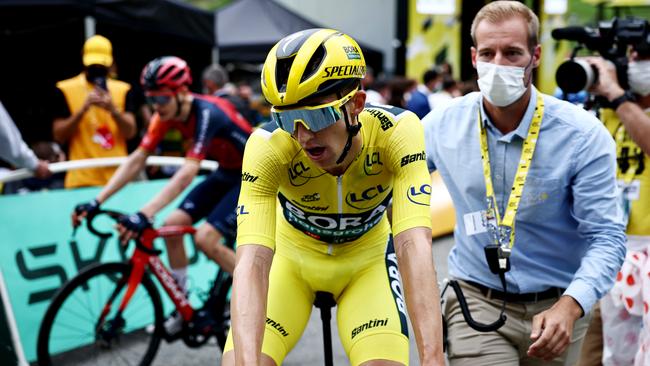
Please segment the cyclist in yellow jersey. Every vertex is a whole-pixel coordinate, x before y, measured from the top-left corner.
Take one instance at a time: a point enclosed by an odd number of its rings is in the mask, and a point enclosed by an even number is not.
[[[423,129],[419,120],[413,113],[385,105],[365,105],[365,92],[359,89],[365,70],[365,61],[359,45],[347,35],[331,29],[310,29],[284,37],[268,54],[262,73],[262,90],[272,106],[273,122],[255,131],[247,143],[243,161],[242,186],[238,209],[238,244],[232,301],[232,328],[223,355],[223,365],[279,365],[298,340],[308,322],[316,291],[330,292],[336,301],[339,336],[352,365],[408,365],[407,308],[414,331],[422,365],[444,365],[439,294],[432,257],[429,208],[430,180],[425,161]],[[387,220],[385,212],[392,197],[392,224]]]

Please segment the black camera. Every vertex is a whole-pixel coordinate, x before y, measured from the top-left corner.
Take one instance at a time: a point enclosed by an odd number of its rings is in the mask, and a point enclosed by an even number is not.
[[[628,89],[627,74],[628,54],[628,47],[632,46],[642,56],[650,55],[650,25],[646,19],[634,17],[630,17],[622,19],[614,18],[609,21],[600,22],[597,29],[586,27],[574,26],[554,29],[551,34],[555,40],[569,40],[578,42],[578,45],[574,48],[570,59],[559,66],[556,72],[556,83],[564,93],[575,93],[589,88],[598,81],[598,71],[587,62],[575,58],[578,51],[583,48],[598,52],[604,58],[612,62],[616,68],[619,83],[624,89]]]

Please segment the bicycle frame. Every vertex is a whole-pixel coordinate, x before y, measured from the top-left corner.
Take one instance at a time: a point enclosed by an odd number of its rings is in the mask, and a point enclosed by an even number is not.
[[[118,309],[118,314],[121,314],[126,308],[141,281],[147,267],[152,271],[176,306],[178,312],[183,317],[184,321],[188,321],[192,319],[194,311],[189,301],[180,287],[173,278],[171,274],[163,264],[158,256],[160,251],[153,249],[153,243],[156,238],[165,237],[181,236],[187,234],[193,234],[197,231],[192,226],[171,226],[158,229],[146,229],[141,236],[136,242],[136,248],[130,260],[132,266],[132,270],[126,283],[127,289]],[[118,286],[107,302],[103,310],[99,320],[98,325],[103,324],[106,316],[110,313],[110,305],[123,286]]]

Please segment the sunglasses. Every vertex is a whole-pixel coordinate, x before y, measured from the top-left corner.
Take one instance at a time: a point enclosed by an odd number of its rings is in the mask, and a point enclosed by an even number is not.
[[[146,93],[145,98],[146,102],[151,105],[157,104],[158,105],[164,105],[170,102],[170,101],[174,96],[174,94],[170,93]]]
[[[342,118],[343,114],[342,107],[351,99],[358,89],[354,89],[342,98],[322,105],[305,107],[298,109],[283,110],[274,106],[271,110],[271,114],[272,118],[277,125],[288,133],[293,134],[295,130],[296,123],[302,123],[305,127],[314,132],[317,132],[332,125]]]

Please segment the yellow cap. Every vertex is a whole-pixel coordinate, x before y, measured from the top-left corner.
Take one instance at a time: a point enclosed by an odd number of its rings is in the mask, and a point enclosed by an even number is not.
[[[97,65],[102,65],[109,68],[113,63],[112,48],[111,42],[106,38],[96,34],[85,41],[83,49],[83,62],[84,66]]]

